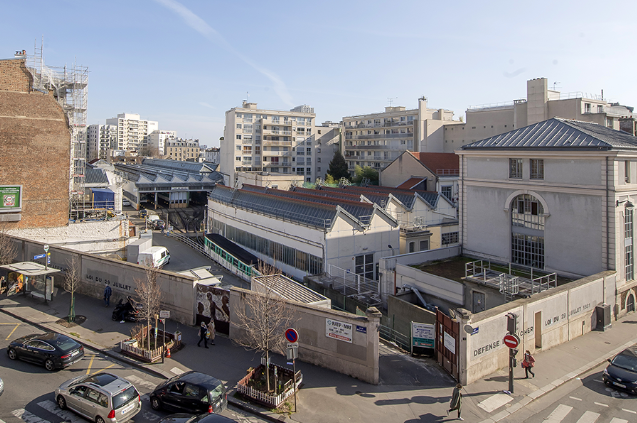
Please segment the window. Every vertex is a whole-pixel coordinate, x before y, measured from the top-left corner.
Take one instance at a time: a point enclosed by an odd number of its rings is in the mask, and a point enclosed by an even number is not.
[[[374,279],[374,259],[373,254],[363,255],[355,256],[355,273],[363,276],[368,279]]]
[[[429,250],[429,241],[427,240],[421,240],[420,242],[419,249],[420,251],[424,251]]]
[[[306,153],[309,155],[311,155],[312,151],[311,147],[307,147],[309,148],[306,148]]]
[[[513,201],[511,205],[512,241],[511,259],[512,263],[520,264],[537,268],[544,268],[544,234],[545,220],[543,207],[541,202],[532,195],[523,194],[516,197]]]
[[[522,177],[523,165],[523,160],[521,159],[509,159],[510,166],[509,177],[510,178],[521,179]]]
[[[320,172],[321,171],[321,167],[317,167],[317,172]]]
[[[236,139],[239,140],[241,139],[241,135],[236,135]]]
[[[598,105],[597,108],[597,112],[599,113],[603,113],[603,105]]]
[[[585,112],[583,113],[591,113],[591,104],[589,103],[585,103]]]
[[[441,242],[443,246],[449,245],[451,244],[458,243],[459,241],[459,233],[457,232],[450,232],[452,233],[448,233],[442,234],[441,239],[442,237]]]
[[[242,128],[242,124],[238,124],[236,125],[237,129],[241,129]]]
[[[634,261],[632,248],[633,230],[633,209],[629,208],[625,208],[624,223],[625,239],[624,237],[625,249],[625,266],[626,280],[634,280]]]
[[[627,184],[631,182],[631,162],[627,160],[623,163],[625,163],[625,183],[627,183]]]
[[[445,196],[447,199],[452,200],[452,194],[453,186],[442,186],[441,189],[441,194]]]
[[[530,179],[537,179],[539,180],[544,179],[544,168],[543,159],[531,159],[530,162],[531,172]]]
[[[409,253],[411,253],[415,252],[415,242],[410,242],[409,245]]]

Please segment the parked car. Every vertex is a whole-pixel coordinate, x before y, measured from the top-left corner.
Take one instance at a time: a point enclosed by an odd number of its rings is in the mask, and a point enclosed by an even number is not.
[[[179,413],[168,416],[160,420],[159,423],[216,423],[233,422],[237,422],[237,421],[221,415],[217,414],[204,414],[196,416],[191,415],[183,413]]]
[[[122,202],[122,206],[131,206],[131,202],[128,200],[127,199],[123,199]]]
[[[637,394],[637,344],[624,350],[613,358],[608,360],[610,363],[604,371],[602,376],[605,384],[620,388],[628,391],[634,394]]]
[[[148,211],[145,209],[140,209],[139,212],[139,217],[146,217],[148,215]]]
[[[4,384],[2,379],[0,379],[0,397],[4,392]]]
[[[125,379],[109,373],[98,373],[91,375],[85,375],[66,381],[55,390],[55,398],[58,406],[62,409],[69,409],[97,423],[116,423],[128,421],[136,415],[142,408],[140,395],[134,386]]]
[[[9,358],[13,360],[18,359],[42,365],[50,371],[67,367],[81,360],[84,355],[84,347],[70,337],[53,332],[48,332],[43,334],[32,334],[14,340],[10,344],[7,350]]]
[[[168,409],[195,414],[212,413],[219,413],[227,408],[227,392],[223,383],[217,379],[211,376],[200,372],[190,371],[174,377],[158,385],[150,395],[150,400],[151,406],[155,411],[163,408]]]
[[[154,220],[152,223],[152,228],[156,230],[160,230],[165,229],[165,222],[162,220]]]

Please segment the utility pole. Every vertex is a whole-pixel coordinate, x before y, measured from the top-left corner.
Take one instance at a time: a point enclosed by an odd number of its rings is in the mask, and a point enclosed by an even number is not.
[[[508,393],[513,394],[514,390],[513,379],[513,368],[517,366],[516,356],[518,352],[519,339],[516,334],[517,324],[517,315],[511,313],[506,314],[507,320],[507,328],[508,334],[504,337],[504,341],[505,345],[509,347],[509,386]]]

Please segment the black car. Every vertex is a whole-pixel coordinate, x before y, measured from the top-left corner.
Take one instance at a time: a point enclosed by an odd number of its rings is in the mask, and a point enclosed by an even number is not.
[[[637,394],[637,346],[633,346],[626,349],[613,358],[608,360],[610,363],[603,373],[603,380],[605,384],[620,388],[628,391],[634,394]]]
[[[43,334],[34,334],[25,336],[12,341],[7,350],[9,358],[13,360],[18,359],[43,365],[47,370],[51,371],[67,367],[77,362],[83,358],[84,354],[84,350],[83,346],[67,336],[52,332],[48,332]]]
[[[236,420],[231,419],[227,417],[217,414],[206,414],[195,416],[188,414],[181,413],[168,416],[160,420],[159,423],[213,423],[236,422]]]
[[[158,385],[150,395],[151,407],[156,410],[163,408],[168,409],[195,414],[212,413],[219,413],[227,408],[227,394],[226,389],[223,383],[214,377],[199,372],[191,371],[174,377]]]

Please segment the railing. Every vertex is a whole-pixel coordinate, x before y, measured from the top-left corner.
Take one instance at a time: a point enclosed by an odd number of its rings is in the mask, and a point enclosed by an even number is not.
[[[532,294],[541,292],[549,289],[552,287],[557,287],[557,273],[552,273],[547,275],[532,279]]]
[[[380,286],[378,281],[366,278],[362,275],[353,273],[348,270],[329,264],[327,266],[327,274],[338,280],[342,280],[342,284],[334,283],[333,289],[343,293],[346,296],[363,300],[371,304],[381,303],[380,296]],[[372,301],[367,301],[363,298],[366,297]]]
[[[350,140],[355,139],[353,140],[364,139],[372,139],[395,138],[409,138],[413,137],[414,133],[393,133],[389,134],[371,134],[357,135],[346,137],[346,139]]]
[[[468,110],[490,109],[491,108],[504,108],[513,106],[515,104],[512,102],[503,102],[499,103],[494,103],[478,105],[470,106],[469,105]]]
[[[253,370],[237,383],[237,391],[267,406],[276,408],[289,397],[294,394],[302,382],[303,376],[300,370],[296,372],[295,377],[292,371],[283,367],[275,365],[271,363],[269,367],[275,367],[277,370],[277,374],[281,375],[285,374],[290,378],[283,386],[281,394],[277,395],[271,395],[258,390],[256,390],[248,386],[249,381],[253,378],[255,373],[265,367],[264,358],[262,358],[262,364]]]
[[[149,362],[159,361],[162,357],[163,348],[159,348],[151,350],[142,349],[133,346],[133,344],[123,340],[119,342],[121,351],[129,353],[149,361]]]
[[[208,256],[210,255],[206,253],[205,248],[201,243],[193,241],[191,238],[174,232],[169,232],[167,235],[180,241],[204,255]]]
[[[481,260],[465,263],[465,277],[482,278],[486,283],[486,278],[487,270],[490,270],[491,266],[490,261],[487,261],[485,266],[485,261]]]
[[[410,337],[399,332],[398,332],[391,328],[380,324],[379,329],[379,334],[380,338],[393,343],[402,349],[406,351],[411,351],[410,343],[411,341]]]
[[[436,174],[439,175],[446,176],[450,176],[459,175],[459,169],[436,169]]]

